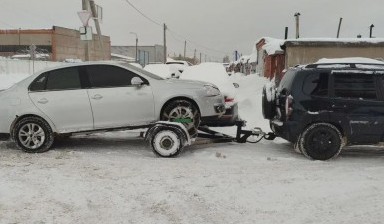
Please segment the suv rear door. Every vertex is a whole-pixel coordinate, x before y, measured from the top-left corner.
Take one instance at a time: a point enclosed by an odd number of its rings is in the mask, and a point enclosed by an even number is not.
[[[384,101],[379,87],[379,83],[377,77],[373,71],[359,71],[353,70],[349,71],[332,71],[331,87],[332,109],[334,112],[331,116],[334,121],[342,122],[344,127],[349,127],[347,131],[350,135],[349,141],[352,143],[372,143],[379,142],[383,133],[384,121]]]

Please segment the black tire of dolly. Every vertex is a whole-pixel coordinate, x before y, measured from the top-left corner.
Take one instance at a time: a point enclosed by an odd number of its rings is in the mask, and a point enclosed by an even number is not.
[[[52,146],[54,142],[54,135],[52,130],[49,124],[44,120],[38,117],[25,117],[27,118],[23,118],[16,123],[13,129],[13,133],[14,139],[18,148],[19,148],[25,152],[30,153],[41,153],[49,151]],[[38,125],[43,129],[45,136],[45,140],[43,144],[39,147],[35,149],[30,149],[23,146],[19,139],[18,134],[23,125],[27,124],[28,123],[34,123]]]
[[[328,160],[334,158],[338,156],[342,149],[343,143],[343,138],[341,133],[334,125],[327,123],[317,123],[311,125],[307,128],[303,132],[299,141],[299,148],[302,153],[308,158],[315,160]],[[323,134],[329,135],[330,141],[329,146],[325,150],[318,148],[322,146],[316,143],[314,148],[313,142],[315,137],[321,137],[318,135],[325,135]],[[312,147],[311,145],[312,142]]]
[[[157,156],[165,158],[172,158],[176,157],[182,152],[184,148],[184,144],[185,140],[183,140],[184,136],[181,132],[176,130],[177,129],[166,127],[161,127],[152,133],[150,143],[152,150]],[[166,156],[161,154],[156,150],[155,143],[156,135],[164,131],[170,131],[176,134],[177,135],[177,139],[179,142],[179,146],[175,152],[171,154]]]

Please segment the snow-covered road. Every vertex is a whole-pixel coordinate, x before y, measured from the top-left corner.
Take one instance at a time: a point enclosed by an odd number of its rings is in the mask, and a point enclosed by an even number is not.
[[[202,145],[195,145],[185,150],[178,158],[164,159],[156,157],[135,132],[117,132],[75,137],[57,142],[53,150],[42,154],[27,154],[17,150],[13,143],[0,142],[0,223],[211,223],[358,223],[381,223],[384,216],[384,150],[373,147],[355,147],[344,152],[335,160],[325,162],[311,161],[294,152],[290,144],[280,139],[270,142],[266,141],[256,144],[239,144],[233,143]],[[239,99],[242,117],[249,121],[249,127],[260,126],[265,130],[269,127],[260,112],[260,88],[265,81],[258,77],[237,77],[240,87]],[[229,132],[234,129],[225,129]]]
[[[178,159],[163,159],[155,157],[142,140],[124,132],[103,135],[103,137],[97,136],[78,137],[59,142],[55,150],[42,154],[26,154],[18,150],[10,143],[1,143],[0,166],[0,223],[211,223],[380,223],[384,213],[384,163],[384,153],[373,148],[366,151],[355,149],[344,153],[336,160],[328,162],[311,161],[294,152],[289,144],[279,140],[254,144],[225,144],[193,146],[185,151]]]

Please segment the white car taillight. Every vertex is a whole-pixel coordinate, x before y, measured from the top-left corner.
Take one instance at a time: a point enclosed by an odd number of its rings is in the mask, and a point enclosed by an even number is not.
[[[288,95],[286,98],[285,104],[286,120],[288,121],[293,111],[293,107],[292,109],[293,103],[293,99],[292,95]]]
[[[226,97],[225,98],[225,102],[228,103],[234,102],[234,98]]]

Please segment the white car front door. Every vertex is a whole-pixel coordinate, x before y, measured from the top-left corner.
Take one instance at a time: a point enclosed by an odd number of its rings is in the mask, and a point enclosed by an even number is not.
[[[91,130],[93,127],[93,122],[91,108],[87,92],[87,90],[82,89],[78,67],[60,69],[47,72],[39,76],[30,86],[29,93],[30,98],[39,110],[40,110],[48,117],[49,117],[60,133],[71,132],[75,132],[87,130]]]
[[[137,86],[131,84],[132,77],[138,77],[138,75],[130,71],[120,67],[111,65],[88,65],[86,70],[88,74],[91,87],[88,91],[89,98],[91,103],[94,121],[94,128],[97,129],[143,125],[155,121],[154,106],[154,99],[151,86],[149,84],[147,80],[142,80],[148,84]]]

